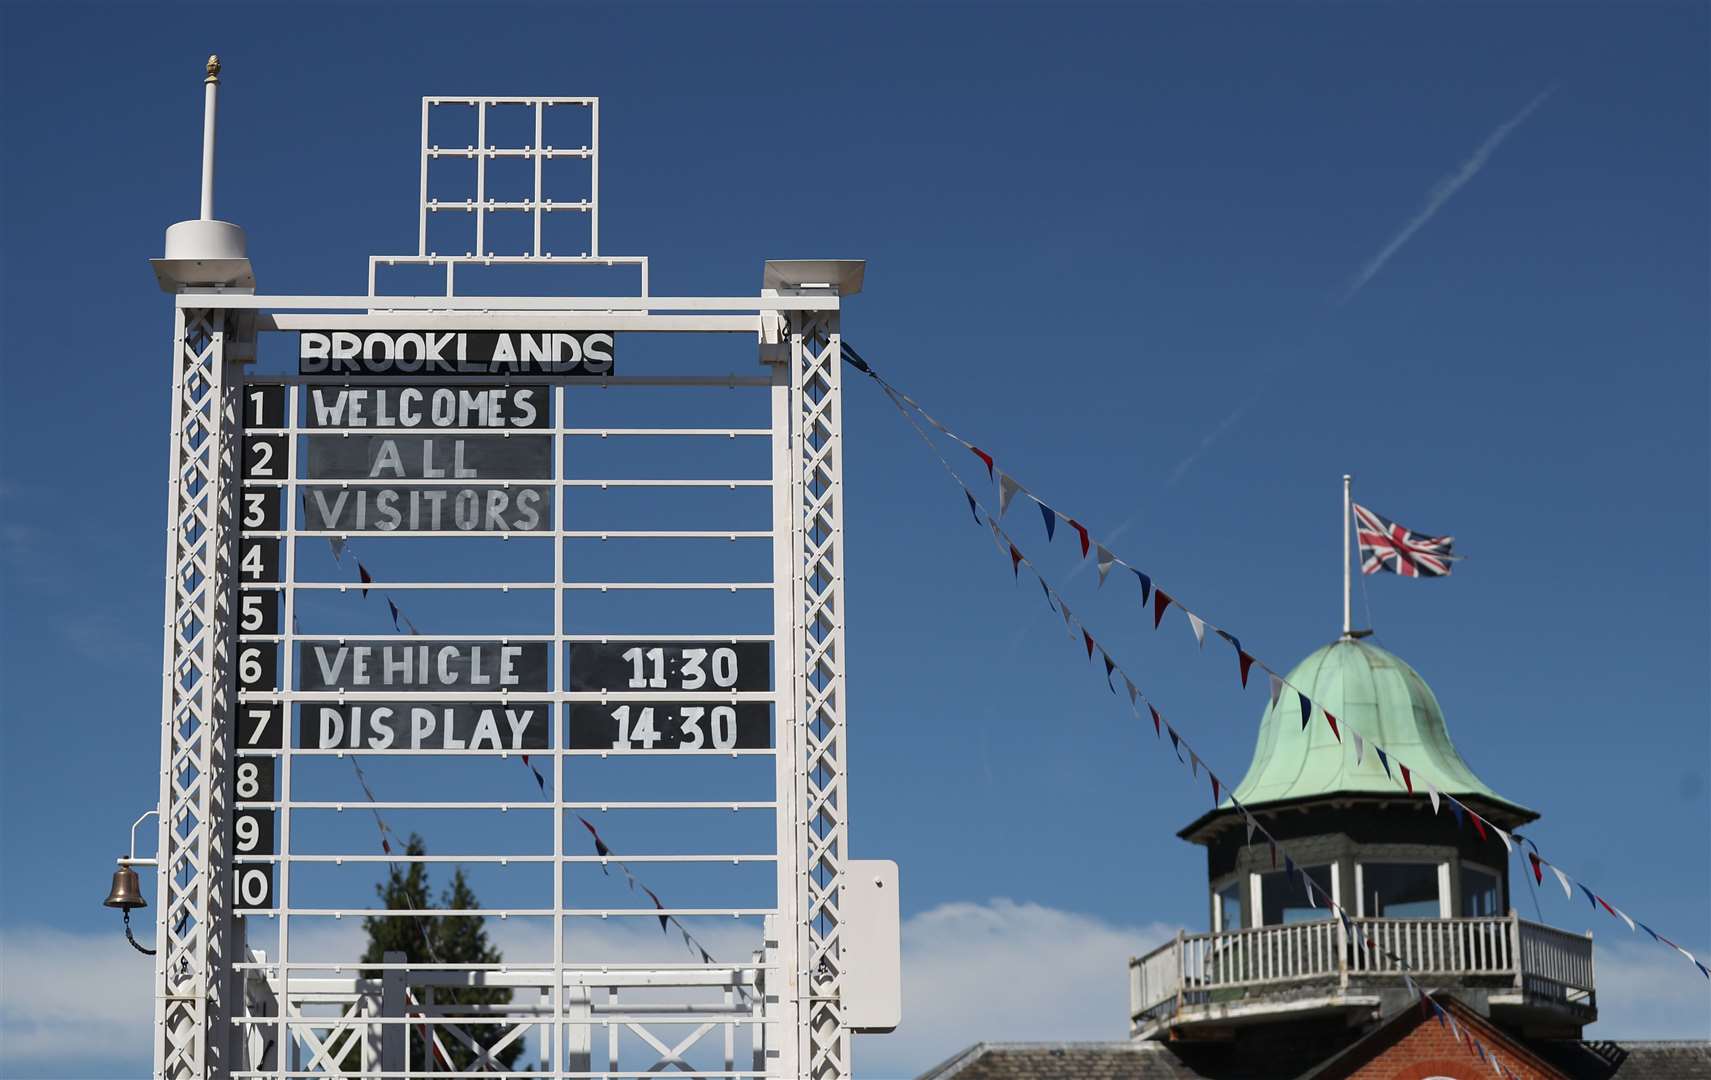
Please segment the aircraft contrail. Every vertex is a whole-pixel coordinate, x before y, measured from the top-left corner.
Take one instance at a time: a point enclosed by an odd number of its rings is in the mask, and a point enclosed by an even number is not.
[[[1346,304],[1367,284],[1419,229],[1423,227],[1451,197],[1477,175],[1501,143],[1555,92],[1556,86],[1551,86],[1535,96],[1513,117],[1497,127],[1456,171],[1440,180],[1430,191],[1424,205],[1390,241],[1362,267],[1336,301],[1337,307]]]

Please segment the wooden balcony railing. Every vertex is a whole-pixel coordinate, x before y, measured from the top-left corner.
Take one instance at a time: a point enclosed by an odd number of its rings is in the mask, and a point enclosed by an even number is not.
[[[1185,934],[1131,963],[1131,1014],[1137,1028],[1180,1014],[1185,1008],[1248,995],[1250,989],[1323,981],[1346,987],[1352,978],[1408,974],[1418,980],[1449,977],[1486,976],[1505,978],[1529,995],[1566,1005],[1593,1005],[1592,940],[1511,916],[1413,919],[1352,918],[1353,942],[1338,919],[1201,934]]]

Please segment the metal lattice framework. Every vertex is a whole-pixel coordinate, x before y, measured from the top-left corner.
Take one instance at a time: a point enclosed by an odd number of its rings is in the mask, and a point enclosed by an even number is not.
[[[205,309],[180,309],[175,328],[167,560],[162,762],[156,921],[156,1076],[171,1078],[204,1076],[220,1068],[220,1040],[209,1036],[221,1024],[225,995],[220,979],[229,973],[231,927],[227,918],[230,856],[224,824],[230,811],[224,794],[232,702],[231,619],[235,535],[231,478],[236,476],[238,439],[234,372],[228,371],[225,312]]]
[[[806,1075],[821,1080],[850,1077],[850,1038],[843,1021],[840,899],[847,859],[844,730],[843,553],[841,461],[841,352],[836,312],[807,312],[794,315],[791,344],[795,403],[794,440],[799,450],[798,503],[801,513],[800,625],[796,630],[804,666],[801,678],[805,759],[799,801],[806,811],[800,838],[805,854],[802,880],[806,969],[803,982],[811,992],[807,1025]]]

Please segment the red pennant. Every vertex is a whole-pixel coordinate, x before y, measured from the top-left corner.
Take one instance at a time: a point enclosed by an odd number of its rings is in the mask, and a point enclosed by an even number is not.
[[[1535,853],[1529,852],[1528,855],[1535,877],[1537,883],[1542,885],[1542,865],[1539,856]]]
[[[1487,836],[1483,821],[1480,816],[1470,811],[1469,816],[1473,823],[1475,829],[1482,841],[1486,840]]]
[[[1161,589],[1155,589],[1154,598],[1155,630],[1159,627],[1164,612],[1172,602],[1171,598]]]
[[[1614,909],[1601,897],[1595,896],[1599,904],[1613,917],[1618,917]]]
[[[1083,628],[1083,635],[1087,653],[1090,660],[1094,647],[1094,641],[1086,630]]]
[[[989,472],[989,479],[993,479],[994,469],[994,460],[992,456],[986,453],[977,447],[970,445],[969,448],[974,454],[982,460]]]
[[[1081,552],[1083,558],[1087,557],[1090,549],[1090,538],[1087,528],[1071,517],[1071,519],[1067,519],[1069,523],[1077,532],[1079,536]]]
[[[1408,791],[1412,795],[1414,792],[1410,772],[1407,766],[1399,762],[1397,762]]]
[[[1162,737],[1161,724],[1161,720],[1160,715],[1155,707],[1149,702],[1148,706],[1155,728],[1155,737]]]
[[[1214,776],[1209,771],[1208,775],[1210,780],[1213,794],[1214,805],[1216,806],[1220,801],[1221,789],[1220,781]]]
[[[1254,658],[1244,651],[1239,651],[1239,659],[1241,684],[1244,689],[1247,683],[1250,670],[1254,663]]]
[[[1326,710],[1324,715],[1335,737],[1341,743],[1341,738],[1338,724],[1335,717]]]
[[[1012,544],[1009,549],[1011,559],[1013,566],[1013,576],[1019,577],[1019,564],[1023,557],[1021,552]]]
[[[383,851],[390,856],[391,853],[391,849],[389,841],[383,833],[382,840]]]

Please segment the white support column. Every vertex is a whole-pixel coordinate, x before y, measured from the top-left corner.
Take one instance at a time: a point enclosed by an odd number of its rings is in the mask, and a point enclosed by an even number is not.
[[[233,493],[239,458],[239,405],[226,358],[226,312],[214,310],[183,310],[178,313],[175,338],[163,693],[159,855],[157,877],[154,1075],[162,1080],[223,1076],[228,1069],[223,973],[229,968],[233,935],[228,916],[230,879],[228,775],[229,720],[234,698],[232,669],[235,521]]]
[[[851,1036],[844,1023],[841,996],[843,965],[840,910],[846,863],[848,806],[844,748],[845,688],[841,442],[841,349],[837,311],[792,313],[791,356],[794,401],[793,432],[799,469],[801,624],[798,633],[804,667],[801,685],[804,797],[803,841],[806,847],[800,894],[805,945],[799,995],[807,995],[803,1076],[816,1080],[844,1080],[852,1075]]]

